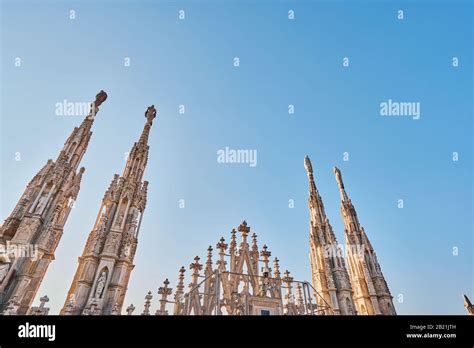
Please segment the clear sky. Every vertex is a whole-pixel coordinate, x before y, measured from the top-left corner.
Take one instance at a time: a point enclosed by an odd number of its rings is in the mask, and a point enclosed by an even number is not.
[[[196,254],[205,259],[206,250],[245,218],[259,237],[296,279],[310,280],[309,247],[308,183],[302,160],[307,153],[312,159],[316,182],[339,242],[344,242],[338,189],[331,169],[335,165],[341,169],[347,190],[376,252],[399,314],[464,314],[462,293],[474,296],[473,257],[473,85],[472,74],[473,42],[472,3],[468,1],[213,1],[41,1],[1,1],[1,219],[8,217],[28,182],[50,157],[55,159],[70,131],[82,121],[83,116],[56,116],[55,105],[65,99],[74,102],[91,101],[101,88],[109,93],[92,128],[94,133],[82,163],[86,168],[78,199],[65,227],[65,231],[36,299],[47,293],[52,314],[58,313],[64,302],[80,256],[105,192],[115,172],[122,174],[126,153],[142,131],[145,108],[153,103],[159,111],[150,135],[150,155],[144,179],[150,180],[148,202],[141,229],[135,263],[124,306],[133,303],[140,314],[147,290],[155,294],[152,310],[157,309],[157,289],[167,276],[175,288],[179,266],[188,266]],[[390,100],[421,103],[421,118],[380,116],[380,103]],[[226,148],[257,150],[257,165],[217,163],[217,150]],[[295,10],[295,20],[288,20],[288,10]],[[177,18],[180,9],[185,10],[185,21]],[[288,114],[288,104],[295,105],[295,114]],[[399,9],[404,10],[404,20],[397,19]],[[240,57],[240,67],[234,67],[234,57]],[[343,57],[349,57],[349,67],[343,67]],[[404,209],[397,208],[398,199],[404,200]],[[180,104],[185,105],[185,114],[178,114]],[[15,152],[21,152],[21,161],[15,161]],[[343,161],[343,152],[349,152],[349,161]],[[459,161],[453,161],[453,152],[459,152]],[[179,207],[179,199],[185,199],[185,209]],[[458,57],[459,65],[453,68],[453,57]],[[130,57],[130,66],[124,66],[124,58]],[[15,58],[21,58],[21,66],[15,66]],[[70,10],[75,10],[75,19],[70,19]]]

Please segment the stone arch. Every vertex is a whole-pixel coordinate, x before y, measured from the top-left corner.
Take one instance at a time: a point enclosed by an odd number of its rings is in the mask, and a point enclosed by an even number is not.
[[[77,142],[75,141],[73,141],[71,145],[69,147],[67,151],[67,155],[69,159],[71,158],[77,146]]]

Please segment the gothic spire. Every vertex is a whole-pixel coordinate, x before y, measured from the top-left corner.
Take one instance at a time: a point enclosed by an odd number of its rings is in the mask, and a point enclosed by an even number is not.
[[[333,170],[335,174],[337,183],[340,191],[341,201],[345,202],[349,202],[350,201],[345,190],[341,172],[340,171],[337,167],[334,167]]]
[[[148,142],[149,133],[154,119],[156,116],[156,110],[153,104],[146,109],[145,116],[147,120],[144,126],[139,142],[143,144],[147,144]]]
[[[110,312],[121,311],[130,275],[134,267],[133,262],[138,243],[138,237],[142,219],[146,204],[148,181],[141,181],[146,167],[149,149],[148,138],[153,119],[157,116],[154,106],[150,106],[145,113],[146,120],[144,128],[139,140],[133,144],[132,149],[128,157],[123,176],[115,175],[103,198],[95,224],[90,233],[68,294],[77,294],[77,304],[73,314],[81,314],[89,311],[92,305],[102,314],[110,314]],[[82,281],[85,270],[85,264],[94,264],[86,270],[95,276],[87,279],[87,290],[84,290]],[[93,289],[98,287],[99,281],[103,291],[99,293]]]
[[[305,155],[304,164],[305,168],[307,172],[309,183],[309,195],[308,202],[311,212],[311,218],[312,222],[316,225],[323,225],[326,221],[326,216],[324,206],[320,195],[315,184],[313,172],[313,168],[309,157]]]
[[[63,148],[59,154],[56,163],[66,162],[70,164],[75,169],[79,163],[87,148],[90,138],[92,134],[91,129],[93,122],[102,103],[107,99],[107,95],[105,91],[101,90],[96,96],[94,101],[91,103],[91,107],[89,112],[79,127],[75,127],[74,129],[64,144]]]
[[[325,212],[324,205],[314,182],[313,169],[310,159],[307,155],[304,160],[304,164],[308,175],[309,183],[309,197],[308,202],[310,213],[310,256],[313,284],[317,292],[321,295],[317,300],[319,308],[327,308],[326,304],[331,302],[331,308],[324,311],[328,314],[331,312],[346,314],[352,314],[353,303],[351,286],[343,258],[340,254],[337,240]]]
[[[56,160],[49,159],[46,164],[33,178],[28,185],[11,214],[0,228],[0,243],[10,241],[15,244],[29,244],[38,246],[41,259],[33,263],[27,257],[18,257],[11,265],[0,265],[2,269],[0,273],[0,311],[4,310],[8,303],[19,301],[19,308],[15,308],[15,314],[26,314],[41,284],[49,265],[54,258],[54,253],[63,233],[63,229],[79,191],[84,167],[77,170],[86,151],[92,134],[91,127],[100,105],[107,99],[107,94],[101,90],[96,96],[89,113],[80,125],[74,128],[65,143]],[[28,279],[27,284],[23,279]]]
[[[464,294],[463,296],[464,298],[464,306],[466,309],[469,315],[474,315],[474,307],[467,296],[467,295]]]
[[[125,168],[123,174],[123,178],[130,178],[132,177],[136,179],[136,182],[140,182],[142,178],[144,170],[146,166],[148,158],[148,140],[150,131],[153,121],[156,116],[156,110],[153,104],[147,108],[145,113],[146,121],[141,135],[138,142],[135,142],[129,154]]]
[[[354,297],[356,306],[360,314],[379,314],[392,315],[396,314],[391,295],[383,275],[374,250],[363,228],[360,224],[354,207],[345,190],[340,170],[334,166],[335,177],[341,194],[341,214],[344,221],[346,249],[349,260],[349,274],[355,293]]]

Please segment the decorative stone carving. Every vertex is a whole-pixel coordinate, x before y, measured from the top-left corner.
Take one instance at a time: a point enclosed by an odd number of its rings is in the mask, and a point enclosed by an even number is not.
[[[122,235],[115,232],[109,232],[107,236],[106,241],[104,248],[104,252],[113,254],[117,254],[119,246],[121,236]]]

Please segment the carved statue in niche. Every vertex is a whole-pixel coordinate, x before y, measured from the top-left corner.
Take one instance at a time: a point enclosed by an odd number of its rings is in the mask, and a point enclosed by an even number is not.
[[[127,232],[127,238],[130,238],[135,235],[136,230],[138,225],[138,216],[139,214],[137,209],[133,209],[132,216],[131,214],[130,220],[130,224],[129,228]]]
[[[67,214],[69,211],[73,206],[74,200],[73,201],[72,197],[68,197],[65,201],[59,213],[56,222],[55,220],[55,224],[61,225],[63,224]]]
[[[47,192],[43,192],[40,197],[38,202],[34,211],[35,214],[39,214],[43,211],[42,210],[46,204],[47,198],[48,193]]]
[[[116,222],[116,226],[119,226],[119,228],[122,224],[124,217],[124,213],[122,212],[121,211],[118,217]]]
[[[138,213],[137,209],[133,209],[133,211],[131,217],[131,224],[137,224],[138,220]]]
[[[98,279],[96,284],[96,288],[94,296],[94,298],[102,298],[105,286],[106,281],[107,279],[107,275],[105,271],[102,271],[102,272]]]
[[[51,221],[52,225],[60,224],[62,220],[62,209],[60,204],[57,204],[54,210]]]

